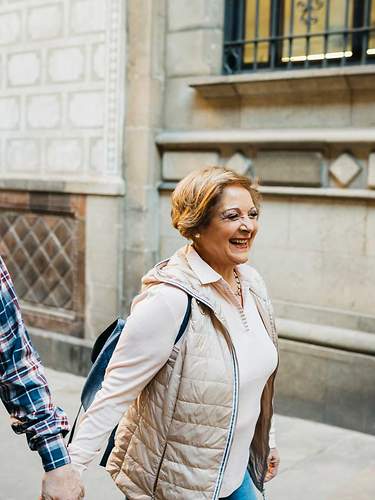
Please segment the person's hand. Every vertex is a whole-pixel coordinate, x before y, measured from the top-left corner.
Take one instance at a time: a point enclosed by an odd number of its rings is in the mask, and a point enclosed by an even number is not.
[[[69,464],[44,473],[42,481],[42,491],[39,500],[80,500],[84,498],[85,493],[80,474],[73,468],[71,464]]]
[[[265,478],[265,482],[266,482],[272,479],[277,475],[280,462],[280,456],[278,451],[277,448],[271,448],[267,459],[268,469]]]

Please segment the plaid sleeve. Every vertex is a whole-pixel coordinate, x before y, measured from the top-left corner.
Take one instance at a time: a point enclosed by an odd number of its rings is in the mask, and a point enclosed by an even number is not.
[[[12,429],[18,434],[25,432],[30,449],[39,451],[45,471],[51,470],[71,462],[63,438],[69,429],[67,418],[63,411],[52,404],[50,392],[39,357],[32,345],[22,320],[19,306],[10,277],[3,261],[0,256],[0,396],[11,418]]]

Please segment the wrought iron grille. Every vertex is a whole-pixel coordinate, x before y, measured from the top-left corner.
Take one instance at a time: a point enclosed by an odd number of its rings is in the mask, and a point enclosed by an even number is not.
[[[367,64],[375,62],[375,0],[226,0],[224,32],[224,45],[223,72],[229,74],[250,71],[305,68],[316,67],[345,66],[356,64]]]

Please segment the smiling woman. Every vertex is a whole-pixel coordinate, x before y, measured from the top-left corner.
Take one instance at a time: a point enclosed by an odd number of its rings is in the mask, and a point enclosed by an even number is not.
[[[278,362],[277,341],[271,305],[262,278],[246,261],[258,229],[259,195],[249,179],[225,168],[212,167],[193,172],[179,183],[172,196],[172,222],[181,234],[192,241],[149,271],[142,280],[142,292],[133,301],[131,312],[108,367],[102,388],[81,421],[76,437],[69,449],[73,464],[81,471],[93,459],[115,425],[119,422],[114,448],[109,458],[107,469],[117,485],[128,498],[152,498],[159,500],[174,498],[255,500],[255,487],[263,493],[265,483],[276,475],[279,462],[272,425],[274,383]],[[181,325],[187,326],[180,337]]]

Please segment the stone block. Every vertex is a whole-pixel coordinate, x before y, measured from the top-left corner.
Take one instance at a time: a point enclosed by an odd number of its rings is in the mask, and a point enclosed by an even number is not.
[[[59,96],[51,94],[52,95],[40,95],[29,97],[27,100],[27,122],[29,127],[34,128],[55,128],[59,126],[61,122],[61,105]]]
[[[169,77],[217,74],[221,71],[222,51],[222,31],[218,30],[204,30],[199,29],[185,32],[176,32],[167,34],[167,61],[166,59],[167,74]]]
[[[24,53],[18,53],[8,56],[8,82],[9,86],[14,86],[33,85],[39,82],[40,77],[41,67],[40,54],[37,52],[28,52]]]
[[[367,206],[366,227],[365,235],[366,253],[367,256],[375,257],[375,209],[374,205],[370,204]]]
[[[105,168],[105,147],[103,139],[99,138],[100,139],[92,139],[90,147],[90,170],[98,174],[104,172]]]
[[[92,72],[95,78],[102,80],[105,78],[106,70],[106,48],[104,44],[100,44],[95,46],[93,50],[92,61]]]
[[[341,187],[347,187],[355,178],[361,171],[361,167],[353,156],[347,153],[343,153],[330,165],[329,171],[337,183]]]
[[[72,2],[70,23],[71,25],[71,31],[76,34],[90,33],[105,30],[106,22],[106,0],[95,0],[95,2],[88,0],[77,0]]]
[[[62,34],[63,10],[61,2],[60,4],[46,5],[29,9],[27,19],[27,31],[28,35],[31,40],[38,40],[56,38]]]
[[[290,219],[289,238],[290,246],[295,249],[328,253],[339,252],[346,255],[359,256],[363,254],[363,236],[365,232],[366,206],[365,202],[354,200],[346,200],[342,202],[332,200],[316,199],[298,199],[293,201],[290,207]]]
[[[47,166],[49,171],[54,172],[68,173],[77,171],[82,167],[83,161],[83,145],[81,140],[77,139],[53,139],[48,142],[47,149]]]
[[[267,95],[256,95],[242,98],[241,117],[241,128],[292,128],[337,127],[348,127],[352,126],[352,118],[350,106],[350,91],[339,91],[314,94],[296,93],[296,92],[288,94],[284,93],[280,94],[277,91],[277,83],[275,83],[275,91]]]
[[[277,409],[281,413],[349,428],[363,432],[371,433],[375,432],[373,421],[374,403],[375,399],[374,385],[369,382],[374,379],[375,369],[375,358],[371,356],[298,342],[280,339],[280,366],[276,384]]]
[[[357,90],[352,92],[352,99],[351,104],[352,120],[351,127],[375,127],[375,104],[373,88],[373,82],[371,89],[367,89]],[[360,79],[364,78],[362,75]]]
[[[84,70],[85,58],[83,48],[79,47],[68,47],[70,48],[54,49],[49,51],[48,56],[48,74],[51,82],[65,82],[81,80],[84,76]]]
[[[259,223],[259,228],[255,245],[261,249],[266,248],[271,248],[277,246],[278,249],[282,248],[287,250],[289,243],[290,208],[290,204],[277,197],[266,197],[261,204]]]
[[[162,165],[162,175],[164,180],[180,180],[192,171],[203,167],[217,165],[219,161],[219,154],[214,151],[179,152],[165,152],[163,156]]]
[[[255,175],[260,179],[260,184],[267,185],[311,186],[321,186],[322,155],[318,152],[286,151],[259,151],[253,161]]]
[[[21,32],[21,12],[11,12],[0,15],[0,45],[8,45],[13,44],[19,41],[20,36]]]
[[[6,166],[9,171],[18,172],[34,172],[38,170],[40,165],[40,147],[38,141],[30,139],[11,139],[6,144],[5,157],[6,155]]]
[[[224,19],[224,0],[172,0],[168,2],[168,31],[174,31],[185,30],[195,28],[213,27],[218,28],[222,27]]]
[[[11,130],[19,128],[20,116],[20,110],[19,99],[15,97],[10,97],[6,98],[0,98],[0,129],[5,130]]]
[[[374,189],[375,187],[375,152],[373,152],[369,155],[368,166],[368,187]]]
[[[185,78],[169,78],[166,83],[164,113],[165,127],[171,129],[177,129],[181,130],[192,129],[221,129],[236,128],[240,127],[240,101],[236,99],[217,98],[208,100],[199,95],[196,91],[187,85]]]
[[[102,127],[104,122],[104,94],[101,92],[81,92],[69,95],[69,118],[73,127],[85,127],[92,128]]]

